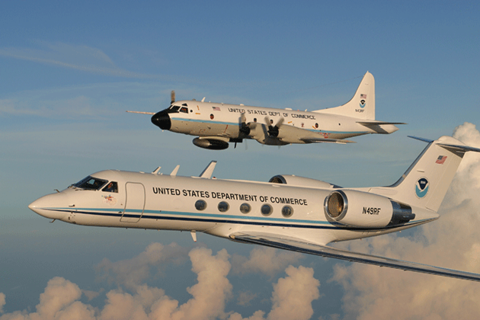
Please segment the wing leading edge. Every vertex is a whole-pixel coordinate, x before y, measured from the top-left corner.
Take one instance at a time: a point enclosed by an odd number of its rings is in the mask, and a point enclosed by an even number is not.
[[[254,233],[247,234],[243,233],[235,233],[229,236],[232,240],[242,242],[261,245],[298,252],[332,258],[340,259],[349,261],[399,269],[406,271],[411,271],[431,274],[467,280],[480,281],[480,274],[471,273],[467,272],[444,268],[406,261],[348,251],[322,245],[306,242],[300,239],[293,238],[270,234]]]

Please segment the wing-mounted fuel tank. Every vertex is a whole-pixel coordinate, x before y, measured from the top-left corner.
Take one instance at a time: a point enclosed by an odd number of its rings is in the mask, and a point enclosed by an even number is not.
[[[269,180],[270,183],[274,183],[285,184],[293,186],[309,187],[328,188],[339,188],[339,186],[334,185],[330,183],[315,179],[303,177],[292,175],[276,175]]]
[[[324,209],[327,220],[347,227],[360,228],[383,228],[389,226],[395,226],[404,224],[416,218],[410,206],[397,202],[385,197],[373,194],[351,190],[335,190],[325,198]]]

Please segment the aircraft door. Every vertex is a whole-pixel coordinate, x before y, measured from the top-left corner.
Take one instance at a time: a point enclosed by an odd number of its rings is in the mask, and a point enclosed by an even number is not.
[[[142,183],[137,183],[127,182],[125,190],[126,190],[126,194],[125,207],[120,221],[134,223],[139,221],[143,214],[145,205],[145,189]]]

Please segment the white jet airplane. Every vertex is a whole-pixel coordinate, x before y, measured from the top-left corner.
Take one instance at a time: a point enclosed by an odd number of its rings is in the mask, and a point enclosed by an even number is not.
[[[41,197],[28,206],[31,210],[47,218],[80,225],[95,226],[190,231],[196,242],[196,231],[240,242],[256,244],[321,256],[464,279],[480,281],[480,274],[476,274],[338,249],[327,245],[332,242],[364,238],[399,231],[431,222],[439,218],[438,210],[465,152],[470,151],[480,152],[477,148],[470,147],[451,137],[444,136],[434,141],[416,138],[430,143],[396,183],[388,187],[344,188],[322,181],[290,175],[276,175],[268,182],[211,179],[216,162],[212,161],[199,177],[177,177],[178,165],[170,175],[159,174],[159,168],[150,173],[109,170],[95,173],[62,191]]]
[[[241,142],[245,139],[253,139],[262,144],[271,145],[278,145],[318,143],[323,142],[348,143],[352,141],[342,139],[367,134],[389,134],[399,130],[394,124],[405,124],[400,122],[388,122],[375,120],[375,86],[373,74],[366,72],[353,98],[347,103],[338,107],[311,111],[295,111],[290,108],[279,109],[206,102],[204,97],[201,101],[191,100],[175,101],[175,95],[172,90],[171,107],[157,113],[132,111],[127,112],[153,115],[151,119],[152,123],[164,130],[197,136],[193,141],[196,146],[208,149],[222,150],[228,148],[230,142]]]

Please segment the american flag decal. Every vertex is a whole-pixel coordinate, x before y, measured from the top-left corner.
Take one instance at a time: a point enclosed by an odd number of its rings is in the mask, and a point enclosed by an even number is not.
[[[366,94],[362,94],[361,93],[360,98],[365,99],[367,98],[367,95]]]
[[[217,111],[221,111],[219,107],[213,107],[212,105],[213,110]]]
[[[439,156],[437,160],[436,161],[437,164],[443,164],[445,161],[447,157],[448,156]]]

